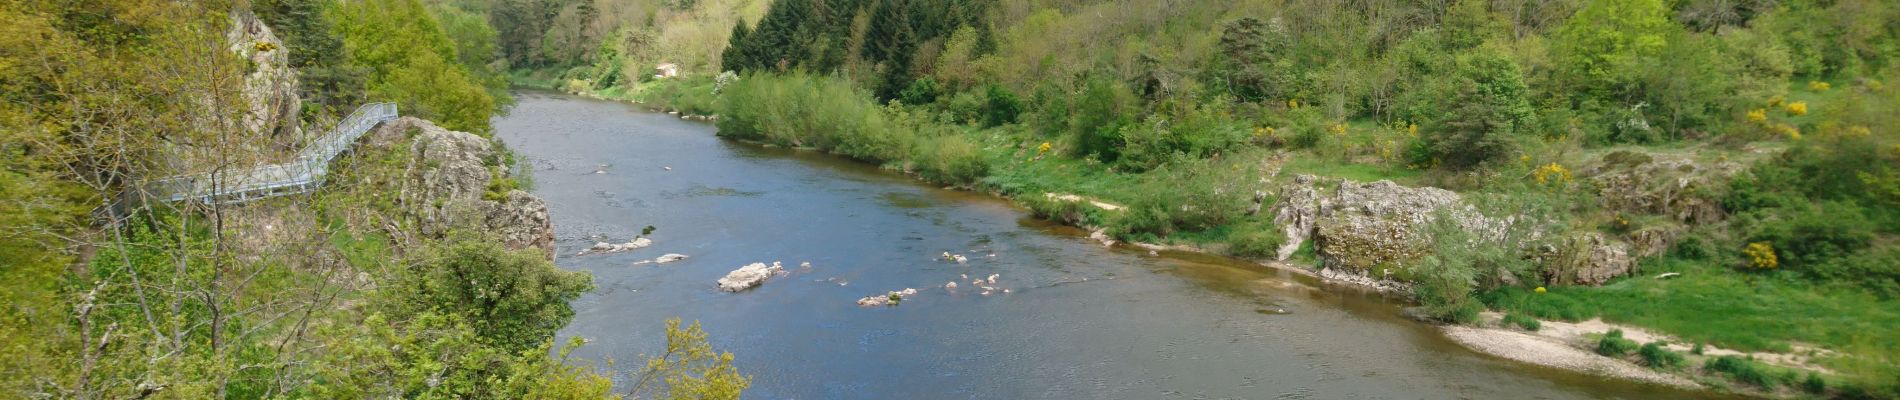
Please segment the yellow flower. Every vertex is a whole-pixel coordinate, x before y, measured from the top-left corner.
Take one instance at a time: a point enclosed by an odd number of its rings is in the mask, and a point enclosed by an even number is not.
[[[1407,130],[1408,135],[1415,137],[1418,135],[1418,126],[1415,122],[1408,125]]]
[[[1787,124],[1774,124],[1769,128],[1773,132],[1787,137],[1791,140],[1800,140],[1802,135],[1798,128]]]
[[[1547,291],[1548,290],[1544,287],[1540,286],[1533,290],[1537,293],[1546,293]]]
[[[1289,109],[1294,109],[1299,107],[1299,102],[1295,99],[1288,99],[1287,104]]]
[[[1766,109],[1755,109],[1747,112],[1747,119],[1751,122],[1760,123],[1768,120]]]
[[[1266,129],[1264,128],[1256,128],[1253,132],[1253,136],[1258,137],[1262,136],[1266,133]]]
[[[278,47],[275,43],[264,41],[259,41],[254,43],[254,47],[255,51],[260,52],[268,52],[276,49]]]
[[[1344,135],[1347,131],[1347,125],[1342,122],[1338,123],[1335,123],[1329,126],[1328,130],[1337,135]]]
[[[1745,248],[1744,253],[1750,260],[1753,267],[1759,269],[1773,269],[1778,267],[1778,258],[1771,244],[1767,242],[1756,242],[1750,244]]]
[[[1785,110],[1792,115],[1797,116],[1805,115],[1807,113],[1808,109],[1807,103],[1803,102],[1794,102],[1786,105]]]
[[[1559,184],[1567,182],[1571,179],[1571,172],[1566,168],[1560,164],[1554,162],[1543,166],[1534,171],[1533,178],[1540,184],[1557,183]]]
[[[1785,100],[1783,96],[1777,95],[1769,100],[1767,105],[1770,107],[1779,107],[1784,104]]]
[[[1816,80],[1808,82],[1808,86],[1811,90],[1819,92],[1826,91],[1831,88],[1831,84],[1821,81]]]
[[[1048,142],[1042,142],[1038,147],[1038,154],[1047,153],[1051,148],[1051,144]]]
[[[1528,155],[1521,155],[1519,159],[1520,161],[1521,162],[1526,163],[1528,164],[1532,158]]]

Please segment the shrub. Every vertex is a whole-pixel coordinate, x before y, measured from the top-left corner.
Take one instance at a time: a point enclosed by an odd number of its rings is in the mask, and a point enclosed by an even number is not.
[[[928,181],[945,184],[966,185],[976,182],[988,172],[989,164],[982,158],[979,147],[962,136],[952,134],[919,140],[919,146],[914,147],[912,161],[918,173]]]
[[[1122,144],[1121,128],[1131,120],[1133,96],[1126,87],[1116,81],[1101,77],[1089,78],[1080,96],[1074,100],[1068,128],[1075,144],[1073,155],[1079,157],[1093,157],[1105,162],[1113,162],[1119,157]]]
[[[1251,167],[1241,169],[1239,164],[1202,161],[1189,161],[1168,164],[1149,173],[1141,184],[1129,191],[1131,198],[1127,208],[1113,221],[1117,234],[1125,238],[1133,238],[1145,235],[1164,237],[1181,231],[1203,231],[1240,219],[1250,201],[1249,180],[1241,177],[1253,176]]]
[[[986,102],[983,112],[984,127],[992,127],[1016,123],[1024,108],[1022,101],[1015,93],[999,85],[992,84],[987,87]]]
[[[1732,380],[1756,386],[1763,389],[1772,389],[1779,385],[1779,378],[1772,374],[1765,365],[1751,359],[1730,355],[1726,355],[1709,359],[1704,365],[1704,369],[1724,375]]]
[[[1802,382],[1802,389],[1807,392],[1813,394],[1822,394],[1826,389],[1827,385],[1825,379],[1818,374],[1811,372],[1810,371]]]
[[[1671,370],[1681,367],[1685,361],[1685,357],[1681,354],[1667,349],[1664,342],[1658,341],[1645,344],[1637,351],[1641,357],[1645,365],[1653,368]]]
[[[941,89],[935,79],[930,77],[925,77],[914,80],[899,93],[898,100],[904,104],[913,105],[926,105],[935,103],[938,97],[941,93]]]
[[[1030,210],[1035,217],[1077,226],[1085,224],[1091,218],[1094,207],[1084,201],[1070,201],[1051,198],[1039,193],[1022,195],[1016,199]]]
[[[1635,341],[1623,338],[1623,332],[1619,329],[1612,329],[1606,333],[1599,341],[1596,350],[1598,354],[1611,357],[1621,357],[1625,356],[1631,352],[1637,350],[1639,346]]]
[[[1143,171],[1154,168],[1177,157],[1196,159],[1206,158],[1239,147],[1249,138],[1246,127],[1239,121],[1223,117],[1223,112],[1215,107],[1201,106],[1183,106],[1182,110],[1173,113],[1152,115],[1141,123],[1125,125],[1121,130],[1120,135],[1124,143],[1117,165],[1127,171]]]
[[[1506,315],[1503,319],[1503,323],[1507,325],[1515,325],[1527,331],[1537,331],[1541,329],[1541,324],[1538,319],[1516,313]]]
[[[1285,235],[1278,227],[1268,221],[1253,221],[1235,227],[1235,232],[1231,233],[1228,240],[1230,253],[1237,256],[1246,257],[1277,257],[1279,249],[1285,242]]]

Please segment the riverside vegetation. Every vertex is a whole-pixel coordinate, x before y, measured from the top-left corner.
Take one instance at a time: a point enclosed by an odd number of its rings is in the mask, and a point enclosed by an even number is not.
[[[1156,2],[1119,0],[746,0],[499,1],[488,11],[509,76],[514,82],[652,104],[688,114],[715,115],[722,137],[838,153],[943,184],[1009,196],[1042,217],[1104,230],[1124,240],[1191,245],[1240,257],[1274,259],[1289,240],[1273,212],[1279,187],[1304,174],[1329,182],[1383,180],[1455,190],[1477,214],[1533,222],[1482,236],[1446,219],[1420,227],[1419,251],[1380,265],[1383,277],[1408,282],[1427,313],[1449,323],[1472,323],[1485,308],[1506,312],[1512,325],[1535,331],[1538,320],[1604,320],[1654,329],[1690,343],[1748,351],[1800,352],[1818,361],[1809,367],[1774,365],[1739,356],[1684,355],[1618,337],[1601,347],[1724,389],[1772,395],[1883,399],[1900,394],[1900,243],[1900,24],[1900,6],[1878,1],[1767,0],[1751,1],[1671,0],[1368,2],[1281,0]],[[1634,244],[1626,255],[1636,267],[1585,283],[1569,280],[1550,253],[1602,242]],[[1330,261],[1309,239],[1291,257],[1319,269]],[[1048,194],[1070,194],[1126,207],[1112,210]],[[660,62],[680,65],[681,77],[655,77]]]
[[[531,183],[512,171],[507,150],[490,146],[488,120],[509,104],[505,81],[493,66],[495,33],[483,15],[449,3],[412,0],[97,1],[27,0],[0,3],[0,147],[0,350],[0,398],[597,398],[619,397],[737,398],[749,380],[731,367],[732,355],[714,351],[697,323],[666,322],[666,351],[642,362],[617,392],[609,372],[567,355],[582,339],[556,344],[553,334],[574,316],[568,302],[594,287],[587,273],[562,271],[550,261],[550,243],[491,233],[549,232],[539,200],[516,189]],[[283,161],[363,102],[398,101],[406,116],[434,120],[447,130],[405,116],[402,128],[386,124],[334,165],[328,184],[313,193],[234,204],[140,202],[140,181]],[[509,216],[541,214],[541,225],[487,226],[469,208]],[[456,141],[466,153],[435,154],[419,162],[428,140]],[[475,177],[447,184],[427,178],[453,175]]]

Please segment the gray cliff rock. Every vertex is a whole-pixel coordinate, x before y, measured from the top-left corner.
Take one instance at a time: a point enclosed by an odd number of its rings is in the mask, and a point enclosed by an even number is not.
[[[498,149],[488,139],[468,133],[447,130],[425,120],[411,117],[403,117],[385,123],[369,134],[366,146],[383,147],[407,146],[408,151],[405,181],[398,195],[404,205],[414,213],[422,235],[441,236],[453,229],[470,229],[494,234],[511,249],[538,248],[553,258],[553,230],[546,205],[541,199],[524,191],[514,190],[494,196],[487,194],[491,181],[506,176],[494,176],[506,170],[494,164],[500,159]]]

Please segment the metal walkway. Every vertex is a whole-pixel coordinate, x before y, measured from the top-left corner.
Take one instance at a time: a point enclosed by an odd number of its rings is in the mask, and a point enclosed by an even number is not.
[[[297,159],[292,162],[160,179],[144,184],[143,189],[157,200],[171,202],[193,200],[204,203],[233,203],[311,191],[323,184],[331,161],[349,148],[361,137],[379,124],[397,118],[398,111],[395,103],[372,103],[361,106],[337,124],[334,129],[299,152]]]

